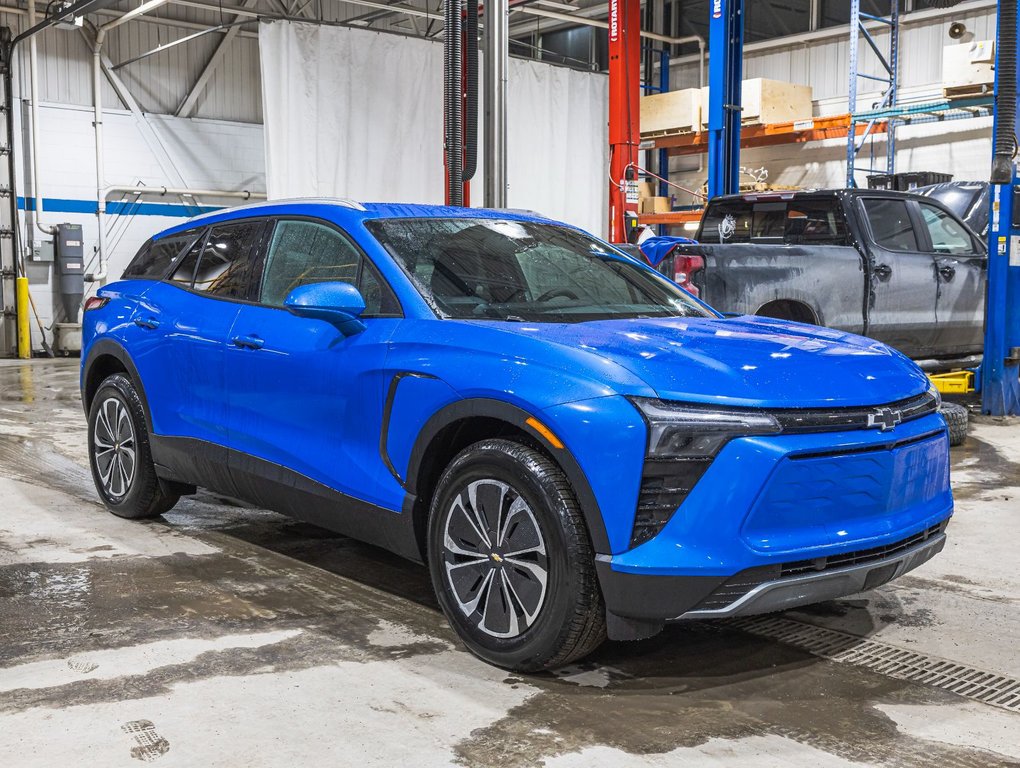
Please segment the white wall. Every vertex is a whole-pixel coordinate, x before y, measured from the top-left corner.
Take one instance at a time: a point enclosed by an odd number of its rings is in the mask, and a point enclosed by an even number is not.
[[[146,118],[164,144],[187,188],[264,190],[264,162],[262,125],[204,119],[186,119],[150,114]],[[91,109],[63,104],[40,104],[40,185],[43,199],[59,201],[54,207],[95,207],[96,191],[93,115]],[[105,184],[115,185],[177,186],[156,160],[132,115],[124,110],[104,111]],[[117,279],[140,245],[151,235],[187,219],[180,199],[145,198],[148,205],[133,215],[106,215],[110,279]],[[27,262],[30,289],[44,325],[49,326],[53,319],[52,264]],[[41,218],[44,224],[71,223],[82,224],[87,265],[94,257],[98,233],[96,214],[44,210]],[[29,230],[35,240],[50,239],[37,230]],[[204,205],[222,205],[223,201],[203,200]],[[19,190],[24,194],[25,184],[19,184]],[[95,262],[87,271],[99,268]]]

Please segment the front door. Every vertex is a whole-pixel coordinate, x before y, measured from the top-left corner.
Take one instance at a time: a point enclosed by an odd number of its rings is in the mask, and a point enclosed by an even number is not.
[[[936,311],[937,286],[935,267],[930,253],[925,250],[924,242],[915,228],[908,201],[904,199],[877,197],[865,198],[860,201],[870,229],[871,273],[871,296],[868,305],[868,328],[867,335],[890,345],[907,355],[915,358],[933,353],[936,333]]]
[[[385,372],[386,346],[401,316],[398,302],[366,257],[346,235],[328,223],[306,219],[280,219],[272,234],[257,289],[258,303],[242,307],[231,329],[226,354],[227,386],[230,393],[230,443],[234,465],[257,474],[266,471],[266,465],[255,466],[250,459],[262,460],[341,492],[378,505],[386,501],[375,497],[379,471],[385,471],[378,450],[384,397],[391,375]],[[347,337],[326,321],[294,316],[282,307],[289,292],[300,285],[324,281],[345,281],[357,286],[365,299],[364,331]]]
[[[917,203],[928,247],[933,256],[938,283],[938,295],[936,307],[936,346],[939,355],[960,355],[980,353],[983,347],[984,317],[987,271],[987,256],[985,250],[973,235],[954,218],[937,206],[927,203]]]

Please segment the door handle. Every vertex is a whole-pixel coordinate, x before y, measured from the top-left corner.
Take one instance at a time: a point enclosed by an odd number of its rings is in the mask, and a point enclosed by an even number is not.
[[[136,317],[133,321],[135,325],[146,329],[156,329],[159,325],[159,321],[151,317],[144,318]]]
[[[893,270],[889,265],[883,264],[879,264],[874,267],[874,274],[881,279],[888,279],[891,275]]]
[[[243,335],[235,337],[231,340],[236,347],[256,350],[262,348],[264,344],[264,340],[256,335],[252,334],[250,335]]]
[[[945,265],[938,268],[939,275],[947,282],[951,281],[954,277],[956,271],[954,267],[947,265]]]

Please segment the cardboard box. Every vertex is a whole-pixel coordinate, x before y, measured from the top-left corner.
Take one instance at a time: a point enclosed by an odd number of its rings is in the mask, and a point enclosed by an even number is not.
[[[657,182],[647,181],[640,181],[638,184],[638,189],[639,199],[643,199],[653,197],[655,196],[657,187]]]
[[[962,95],[979,95],[992,91],[994,84],[994,66],[995,48],[993,39],[945,46],[943,50],[943,91],[945,96]]]
[[[741,120],[742,124],[770,124],[792,122],[813,119],[812,87],[761,78],[742,81],[742,103]],[[707,128],[709,119],[709,99],[708,88],[701,88],[702,109],[701,129]]]
[[[651,135],[658,135],[696,130],[700,123],[701,101],[699,89],[693,88],[645,96],[640,99],[640,131],[642,136]]]
[[[672,211],[672,201],[670,197],[656,196],[644,198],[640,201],[639,213],[649,214],[662,213],[668,213]]]

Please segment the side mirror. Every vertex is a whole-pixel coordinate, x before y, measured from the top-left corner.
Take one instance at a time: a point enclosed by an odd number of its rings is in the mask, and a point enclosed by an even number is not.
[[[350,336],[365,330],[365,325],[359,318],[365,309],[365,302],[357,288],[346,282],[321,282],[298,286],[289,293],[284,302],[284,307],[296,316],[323,320],[333,325],[345,336]]]

